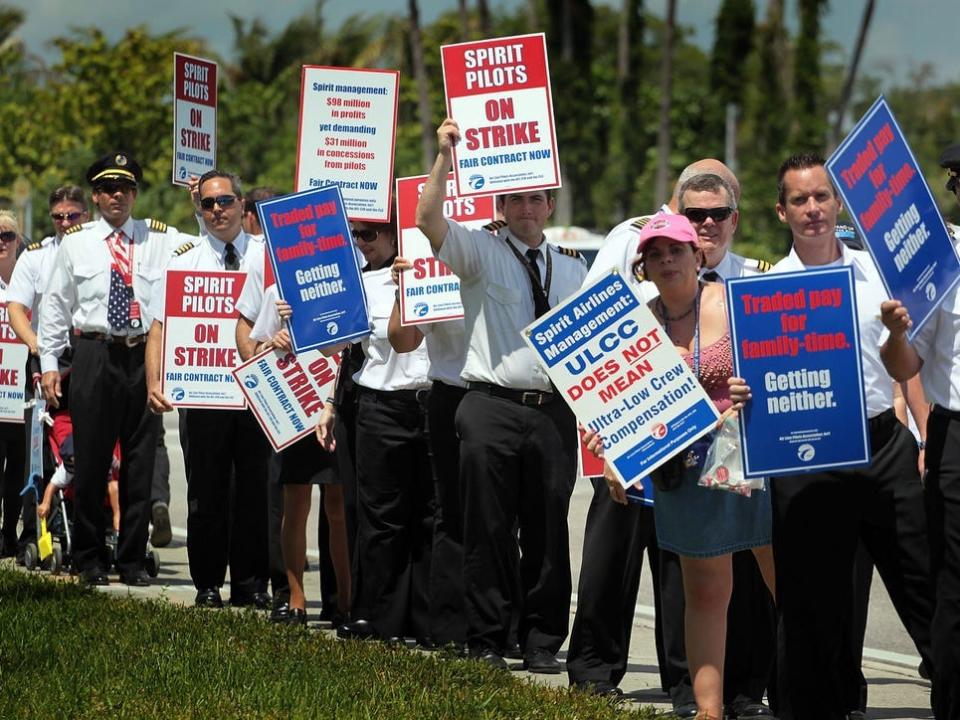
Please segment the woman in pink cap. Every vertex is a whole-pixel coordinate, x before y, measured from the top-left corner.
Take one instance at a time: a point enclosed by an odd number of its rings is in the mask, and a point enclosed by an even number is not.
[[[727,610],[732,590],[732,553],[751,548],[772,594],[774,590],[774,569],[771,545],[771,505],[767,492],[755,492],[749,497],[699,486],[698,482],[712,434],[672,458],[654,474],[654,512],[659,547],[679,554],[684,582],[686,653],[700,720],[717,720],[723,716],[723,677]],[[660,294],[647,304],[676,348],[680,352],[721,414],[731,407],[727,380],[732,374],[732,352],[723,284],[704,282],[698,277],[703,260],[693,225],[682,215],[658,213],[645,225],[640,235],[637,260],[645,278],[655,284]],[[613,499],[626,505],[624,487],[608,472],[608,482]],[[591,432],[585,437],[591,450],[601,452],[601,440]]]

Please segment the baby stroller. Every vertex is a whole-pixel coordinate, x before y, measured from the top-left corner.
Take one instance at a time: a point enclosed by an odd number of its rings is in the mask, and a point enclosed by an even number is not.
[[[71,531],[72,513],[74,458],[72,421],[68,411],[55,411],[52,416],[52,424],[49,434],[51,454],[57,466],[43,494],[43,501],[37,508],[51,518],[50,527],[51,533],[58,542],[54,549],[57,570],[69,566],[72,555],[72,535]],[[104,539],[104,550],[108,558],[107,567],[111,570],[116,568],[117,534],[119,511],[116,488],[118,484],[121,458],[119,443],[114,446],[113,459],[109,473],[107,497],[103,500],[108,529]],[[159,571],[159,559],[154,550],[147,548],[144,568],[151,577],[156,577]]]

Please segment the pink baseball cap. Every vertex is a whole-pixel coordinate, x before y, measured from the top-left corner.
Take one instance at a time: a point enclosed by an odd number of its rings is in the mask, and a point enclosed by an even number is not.
[[[650,240],[660,237],[664,237],[676,242],[693,244],[695,248],[699,246],[697,233],[688,219],[684,215],[658,212],[644,225],[640,234],[637,252],[642,254],[645,247]]]

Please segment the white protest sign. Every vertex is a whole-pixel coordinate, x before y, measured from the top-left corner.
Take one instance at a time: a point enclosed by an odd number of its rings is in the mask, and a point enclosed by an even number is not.
[[[414,267],[400,274],[401,324],[406,325],[443,321],[463,317],[459,278],[441,261],[435,257],[428,239],[416,226],[416,207],[428,176],[397,178],[397,205],[399,240],[399,255],[413,263]],[[452,172],[447,179],[443,210],[444,216],[454,220],[469,228],[481,228],[495,219],[494,197],[458,197],[454,179]]]
[[[311,66],[304,66],[302,70],[300,115],[295,189],[302,191],[335,185],[340,187],[346,213],[351,220],[371,222],[390,222],[390,215],[399,85],[399,71]]]
[[[453,149],[454,170],[459,195],[485,195],[529,191],[559,187],[561,183],[545,36],[541,33],[442,46],[441,50],[448,115],[459,123],[462,140]]]
[[[172,183],[187,187],[191,175],[200,176],[216,167],[217,133],[217,64],[211,61],[179,53],[174,53],[174,119]]]
[[[161,389],[175,407],[198,408],[243,409],[244,397],[232,374],[232,370],[240,361],[235,338],[237,319],[236,303],[246,278],[246,273],[224,271],[168,270],[166,274],[166,289],[163,328]]]
[[[340,360],[339,356],[326,357],[317,349],[297,355],[268,349],[234,369],[233,374],[240,385],[248,404],[275,450],[279,451],[314,431],[326,398],[333,395]]]
[[[719,416],[713,404],[648,307],[638,299],[616,270],[555,308],[524,330],[524,337],[547,370],[555,386],[583,425],[603,436],[605,457],[625,487],[637,481],[699,438],[713,430]]]
[[[29,352],[27,346],[18,339],[9,323],[7,304],[3,302],[0,306],[0,422],[24,424],[24,376]]]

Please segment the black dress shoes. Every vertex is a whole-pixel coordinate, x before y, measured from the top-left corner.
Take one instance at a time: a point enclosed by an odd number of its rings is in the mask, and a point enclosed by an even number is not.
[[[94,586],[105,586],[109,585],[109,578],[105,571],[99,568],[94,568],[92,569],[86,570],[81,573],[81,578],[84,583]]]
[[[286,600],[274,601],[269,619],[272,623],[285,623],[290,614],[290,608],[289,604]]]
[[[140,569],[129,572],[120,574],[120,582],[131,587],[148,587],[150,584],[149,578],[145,570]]]
[[[362,619],[343,624],[337,628],[337,637],[341,639],[350,640],[367,640],[379,637],[378,633],[371,623]]]
[[[684,719],[695,718],[698,712],[698,708],[696,703],[687,703],[675,707],[671,713],[668,713],[665,717]]]
[[[731,720],[748,720],[756,718],[764,718],[768,720],[776,720],[775,716],[771,709],[761,702],[752,702],[746,704],[739,708],[732,708],[728,715]]]
[[[297,608],[289,608],[288,614],[285,620],[281,621],[282,624],[298,626],[307,626],[307,614],[305,609]]]
[[[523,663],[523,668],[529,672],[539,674],[559,674],[562,669],[561,663],[556,659],[555,655],[548,650],[541,648],[537,648],[530,651],[525,655]]]
[[[272,604],[271,596],[265,592],[256,592],[252,594],[237,592],[231,592],[230,605],[234,607],[253,607],[259,610],[266,610],[271,608]]]
[[[518,643],[508,643],[506,647],[504,648],[503,657],[510,659],[523,659],[523,653]]]
[[[198,589],[195,599],[195,606],[200,607],[219,608],[223,608],[223,601],[218,588],[204,588]]]
[[[470,648],[469,657],[498,670],[510,670],[503,656],[493,649],[488,647],[481,647],[477,648]]]
[[[588,693],[613,700],[622,698],[623,692],[620,688],[608,681],[599,680],[597,681],[586,680],[584,681],[578,681],[575,685],[576,688]]]

